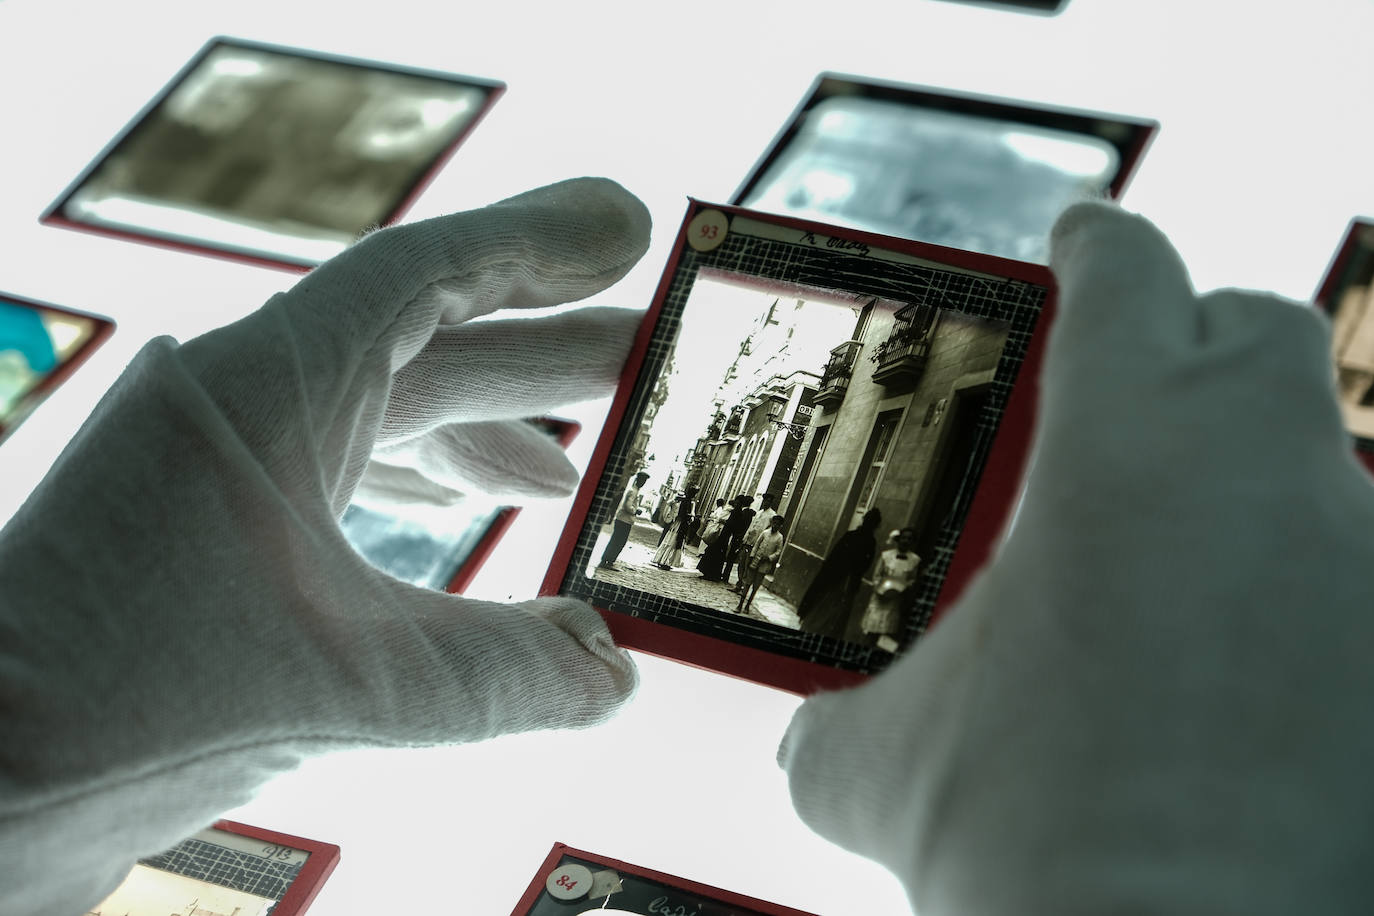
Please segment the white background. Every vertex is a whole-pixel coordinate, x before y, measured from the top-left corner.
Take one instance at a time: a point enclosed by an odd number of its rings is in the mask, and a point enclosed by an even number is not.
[[[1374,213],[1369,126],[1374,5],[1364,0],[1072,0],[1063,14],[1049,18],[926,0],[891,2],[441,3],[398,0],[364,4],[278,0],[190,3],[0,0],[0,290],[110,315],[120,323],[114,338],[0,448],[0,521],[11,515],[120,369],[149,337],[166,333],[183,339],[242,315],[293,280],[289,274],[38,225],[37,215],[210,35],[222,34],[504,80],[510,89],[408,216],[412,219],[472,207],[563,177],[604,173],[643,197],[656,219],[655,245],[639,267],[599,303],[647,306],[688,196],[726,200],[819,71],[825,69],[1159,119],[1163,127],[1124,200],[1170,233],[1202,288],[1228,285],[1267,288],[1301,300],[1311,295],[1351,215]],[[830,916],[906,913],[903,892],[886,873],[815,838],[793,815],[772,753],[798,700],[774,691],[643,658],[643,693],[616,723],[587,733],[516,737],[479,746],[413,752],[345,754],[311,763],[270,785],[238,819],[342,845],[343,861],[311,912],[507,914],[554,840]],[[567,504],[526,512],[473,591],[495,598],[532,596]],[[604,404],[578,412],[589,428],[573,447],[574,461],[586,463]]]

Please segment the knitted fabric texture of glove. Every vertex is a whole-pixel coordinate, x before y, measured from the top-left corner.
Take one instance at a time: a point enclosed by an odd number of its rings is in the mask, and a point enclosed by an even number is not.
[[[464,324],[498,309],[548,306],[592,295],[624,275],[647,247],[649,220],[643,205],[612,182],[581,179],[522,195],[489,207],[374,233],[241,321],[185,344],[156,339],[136,358],[0,538],[0,878],[6,914],[83,912],[117,884],[136,858],[166,848],[250,797],[256,785],[310,753],[333,748],[471,741],[526,729],[591,726],[612,714],[635,690],[636,672],[589,606],[558,598],[505,607],[414,588],[375,571],[350,549],[336,522],[366,471],[376,441],[395,455],[408,449],[434,494],[480,483],[506,493],[567,493],[576,479],[556,446],[521,439],[519,419],[612,391],[640,316],[626,309],[586,309],[538,319]],[[382,474],[385,498],[396,499],[393,475]]]
[[[1374,689],[1374,487],[1354,458],[1336,404],[1326,322],[1318,312],[1267,295],[1232,291],[1195,295],[1177,253],[1150,223],[1105,204],[1081,204],[1065,212],[1051,240],[1061,302],[1043,377],[1040,425],[1020,513],[993,560],[939,625],[888,671],[856,690],[812,697],[798,712],[779,752],[798,811],[818,832],[893,869],[921,916],[980,914],[1368,912],[1374,904],[1369,862],[1374,855],[1374,735],[1366,710]]]

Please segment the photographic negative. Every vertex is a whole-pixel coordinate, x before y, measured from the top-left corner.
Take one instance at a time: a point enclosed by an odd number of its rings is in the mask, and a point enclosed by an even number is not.
[[[346,248],[366,229],[394,221],[505,88],[496,82],[318,54],[225,38],[213,39],[44,214],[44,222],[105,232],[299,269],[313,267]]]
[[[712,887],[559,844],[555,845],[514,910],[511,916],[563,916],[586,913],[601,916],[812,916],[805,912]]]
[[[14,429],[112,333],[114,325],[110,319],[0,294],[0,442]]]
[[[1351,222],[1318,290],[1315,303],[1329,314],[1332,325],[1332,351],[1341,411],[1346,427],[1354,438],[1363,461],[1374,471],[1374,221],[1356,218]]]
[[[1154,122],[885,83],[828,73],[822,74],[731,201],[742,206],[1024,261],[1047,263],[1047,234],[1059,212],[1077,199],[1120,195],[1158,125]]]
[[[513,522],[519,510],[488,497],[470,493],[453,506],[415,508],[407,512],[386,511],[356,503],[348,505],[340,522],[345,536],[358,553],[376,567],[394,577],[417,586],[456,593],[463,593]],[[567,447],[581,429],[572,421],[547,417],[527,421]]]
[[[232,913],[241,916],[294,916],[304,913],[340,859],[340,847],[230,821],[222,820],[162,853],[139,860],[124,882],[89,915],[118,913],[122,916],[165,916],[169,913]]]
[[[636,350],[619,394],[543,590],[583,598],[602,610],[621,644],[803,693],[854,681],[882,669],[929,626],[986,556],[1014,504],[1035,400],[1018,382],[1035,374],[1050,282],[1046,268],[745,210],[693,202]]]

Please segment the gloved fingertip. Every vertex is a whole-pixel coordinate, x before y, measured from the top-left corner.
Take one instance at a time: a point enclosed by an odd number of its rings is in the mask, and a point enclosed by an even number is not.
[[[488,475],[480,477],[473,473],[474,483],[482,492],[492,496],[521,500],[532,499],[561,499],[573,494],[581,481],[579,473],[561,450],[553,451],[558,447],[549,442],[550,450],[535,452],[532,447],[520,463],[508,462]]]
[[[547,597],[521,603],[521,607],[541,617],[576,640],[587,652],[600,660],[611,675],[615,685],[615,707],[628,701],[637,692],[639,681],[638,669],[633,659],[627,651],[617,645],[605,621],[597,611],[584,601],[564,597]]]
[[[575,492],[581,481],[580,475],[565,454],[559,453],[555,462],[552,457],[546,470],[547,476],[546,485],[551,496],[557,498],[568,496]]]
[[[776,753],[775,760],[778,767],[785,771],[789,769],[794,751],[793,727],[796,718],[788,727],[779,743]]]
[[[1061,251],[1084,232],[1101,225],[1106,221],[1127,215],[1119,206],[1111,202],[1096,200],[1084,200],[1071,205],[1062,212],[1055,222],[1050,233],[1050,248],[1052,253]]]
[[[463,491],[428,477],[413,468],[393,465],[380,460],[375,455],[368,464],[351,497],[353,503],[379,512],[400,513],[416,507],[431,509],[453,508],[461,504],[467,496]]]
[[[797,761],[800,749],[806,742],[807,736],[821,711],[828,703],[829,694],[820,694],[808,698],[795,710],[779,743],[776,755],[776,762],[781,769],[790,772]],[[825,729],[822,725],[819,733],[824,733]]]
[[[1148,219],[1108,201],[1084,201],[1072,205],[1061,214],[1050,233],[1050,266],[1058,276],[1068,269],[1103,264],[1110,266],[1119,265],[1134,271],[1142,270],[1186,274],[1182,260],[1164,233]]]
[[[561,317],[576,331],[582,328],[593,329],[602,337],[629,343],[642,325],[646,312],[644,308],[633,308],[602,306],[591,306],[562,313]]]
[[[533,500],[556,500],[568,497],[576,491],[580,479],[570,468],[566,470],[555,468],[530,475],[509,473],[509,467],[504,474],[497,469],[486,475],[474,468],[468,468],[464,476],[473,491],[505,502],[510,505],[520,505]]]
[[[570,635],[587,648],[593,650],[602,650],[615,645],[609,629],[599,613],[587,603],[576,599],[559,596],[540,598],[524,602],[520,606],[542,618]]]
[[[646,205],[635,195],[618,183],[610,179],[597,177],[590,177],[573,180],[578,193],[585,193],[589,199],[589,211],[599,216],[609,229],[616,230],[624,238],[641,240],[646,248],[652,229],[652,218]]]
[[[582,177],[563,181],[507,198],[491,206],[495,207],[548,208],[574,214],[594,224],[604,235],[621,239],[631,251],[636,251],[635,260],[648,248],[652,225],[650,213],[641,200],[617,182],[604,177]]]
[[[427,484],[415,483],[417,494],[432,489],[466,494],[477,493],[504,500],[508,505],[519,505],[529,500],[565,498],[576,490],[581,478],[561,446],[547,435],[524,421],[494,421],[473,423],[454,423],[440,426],[421,435],[388,444],[374,452],[374,465],[380,460],[405,468],[407,473]]]
[[[1087,201],[1071,205],[1058,219],[1051,233],[1050,267],[1058,283],[1063,316],[1073,312],[1101,313],[1121,328],[1135,328],[1124,336],[1138,332],[1156,339],[1186,337],[1196,320],[1184,305],[1192,300],[1192,285],[1181,256],[1161,230],[1148,219],[1107,202]]]

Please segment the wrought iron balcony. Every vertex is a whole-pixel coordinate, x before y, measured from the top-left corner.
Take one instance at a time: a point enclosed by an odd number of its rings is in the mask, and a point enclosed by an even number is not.
[[[853,370],[853,364],[862,345],[860,341],[851,340],[844,343],[830,351],[830,357],[823,373],[819,387],[813,397],[813,403],[822,407],[832,407],[842,402],[848,389]]]
[[[719,440],[722,436],[725,419],[724,414],[718,409],[714,415],[705,437],[707,441]]]
[[[744,417],[744,408],[741,406],[737,406],[732,409],[729,419],[726,422],[724,429],[724,435],[728,436],[733,435],[739,435]]]
[[[875,365],[872,377],[874,382],[890,388],[915,386],[924,372],[928,360],[930,348],[930,338],[928,334],[916,335],[908,328],[899,328],[894,334],[875,348],[871,358]]]

